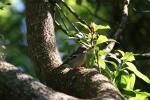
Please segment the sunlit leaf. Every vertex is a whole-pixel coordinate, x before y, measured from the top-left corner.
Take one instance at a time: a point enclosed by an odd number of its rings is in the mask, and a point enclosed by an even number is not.
[[[126,54],[121,50],[116,50],[122,55],[120,56],[124,56]]]
[[[134,64],[129,62],[125,62],[128,67],[126,68],[129,70],[133,72],[135,72],[133,73],[137,75],[135,76],[137,76],[146,82],[150,84],[150,79],[139,71],[137,70]]]
[[[114,59],[119,63],[121,63],[121,60],[120,59],[116,57],[117,56],[111,53],[109,53],[109,57],[113,58]]]
[[[96,45],[99,45],[100,44],[108,41],[108,38],[106,36],[102,35],[100,35],[96,42]]]
[[[86,29],[89,30],[89,27],[87,25],[80,22],[75,22],[78,24],[82,26]]]
[[[117,64],[115,62],[111,61],[107,61],[107,63],[109,63],[115,67],[116,68],[117,68]]]
[[[77,33],[74,31],[70,31],[68,35],[71,37],[75,37]]]
[[[105,69],[106,65],[105,60],[100,57],[102,56],[99,56],[98,60],[98,64],[99,64],[101,68]]]
[[[122,58],[120,58],[124,61],[134,61],[135,60],[134,55],[132,52],[126,52]]]
[[[93,52],[93,50],[90,50],[87,55],[86,64],[88,67],[92,67],[94,64],[95,56]]]
[[[135,74],[130,74],[129,76],[129,80],[128,78],[126,89],[129,90],[133,90],[135,82]]]
[[[113,42],[118,42],[116,40],[112,39],[108,39],[108,41]]]
[[[108,77],[110,80],[113,80],[113,74],[111,70],[107,67],[104,67],[106,68],[102,71],[104,71],[104,75]]]
[[[98,55],[106,55],[107,54],[106,50],[99,50],[98,53]]]
[[[79,38],[75,37],[69,37],[69,39],[77,40]]]
[[[120,85],[122,85],[122,87],[126,87],[129,79],[129,75],[124,73],[122,74],[121,75]]]
[[[105,29],[110,29],[110,28],[107,24],[107,26],[100,25],[96,25],[93,21],[91,24],[91,27],[95,28],[94,29],[94,31]]]
[[[150,93],[144,92],[135,91],[136,95],[137,96],[129,98],[129,100],[149,100],[148,97],[150,97]]]

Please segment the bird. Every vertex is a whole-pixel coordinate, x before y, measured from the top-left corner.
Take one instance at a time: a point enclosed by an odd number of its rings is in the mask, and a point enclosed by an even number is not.
[[[77,47],[79,48],[74,52],[66,59],[62,65],[67,66],[74,68],[81,67],[81,65],[83,65],[86,60],[87,52],[88,51],[87,48],[83,47],[79,46],[81,47]]]

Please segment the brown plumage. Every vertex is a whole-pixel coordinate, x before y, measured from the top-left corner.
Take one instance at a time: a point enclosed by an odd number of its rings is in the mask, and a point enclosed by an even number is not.
[[[74,67],[72,68],[77,67],[81,67],[82,63],[83,65],[86,59],[87,49],[83,47],[79,47],[75,52],[70,55],[72,56],[70,56],[64,61],[63,65],[68,65],[70,67]]]

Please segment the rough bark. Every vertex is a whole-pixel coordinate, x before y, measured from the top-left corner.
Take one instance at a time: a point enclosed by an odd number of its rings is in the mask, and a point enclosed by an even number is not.
[[[57,92],[39,82],[38,80],[34,79],[29,75],[26,74],[13,65],[10,64],[3,61],[0,61],[0,99],[3,100],[78,100],[78,99],[67,95],[59,92]]]
[[[62,63],[56,46],[56,41],[54,31],[53,19],[52,18],[54,11],[53,12],[54,7],[48,3],[43,0],[26,0],[26,15],[27,27],[28,35],[27,33],[29,51],[33,60],[35,63],[37,68],[36,69],[37,74],[39,79],[45,84],[48,78],[46,73],[52,69],[59,66]]]
[[[55,89],[76,97],[87,99],[95,99],[93,98],[100,100],[122,100],[123,98],[123,97],[119,91],[104,75],[100,74],[99,73],[95,68],[91,69],[87,69],[82,67],[81,68],[77,70],[77,69],[68,68],[64,67],[60,67],[58,68],[53,70],[49,75],[53,77],[49,77],[49,86],[53,87]]]
[[[59,55],[56,44],[55,33],[54,35],[53,14],[54,5],[48,3],[41,0],[26,0],[26,13],[28,37],[28,43],[30,52],[33,60],[36,65],[37,73],[38,77],[42,83],[43,83],[52,88],[77,97],[84,98],[91,98],[107,100],[113,99],[115,100],[119,100],[123,99],[118,89],[104,76],[100,74],[94,69],[89,69],[81,68],[80,70],[76,70],[71,68],[67,68],[64,66],[59,66],[62,62]]]
[[[53,89],[49,88],[41,83],[37,80],[26,74],[21,70],[16,67],[15,66],[3,61],[0,61],[0,99],[5,100],[49,100],[81,100],[59,92],[54,91]],[[80,97],[84,97],[82,96],[88,97],[89,95],[93,95],[94,98],[90,100],[106,100],[104,99],[113,100],[118,100],[122,99],[117,95],[121,95],[116,92],[112,91],[112,87],[115,91],[117,89],[112,85],[111,85],[109,80],[105,77],[97,73],[94,72],[96,72],[95,69],[90,69],[92,70],[86,69],[85,69],[79,72],[72,72],[75,70],[72,70],[68,73],[69,69],[68,68],[68,72],[66,68],[65,67],[66,73],[64,70],[63,74],[68,74],[67,76],[66,78],[66,75],[61,75],[60,73],[61,79],[65,79],[63,78],[64,76],[67,84],[68,82],[68,87],[65,87],[60,89],[65,89],[64,91],[66,91],[66,89],[66,88],[70,88],[72,91],[73,87],[76,91],[75,90],[75,94],[77,91],[79,96],[80,94]],[[71,79],[74,79],[79,80],[75,83],[69,83]],[[65,82],[60,82],[63,80],[59,80],[61,81],[56,83],[58,84],[62,84]],[[72,87],[70,87],[71,84],[79,84]],[[98,95],[92,93],[96,91],[99,92]],[[89,82],[93,81],[96,82],[92,84]],[[91,91],[92,92],[88,92],[90,87]],[[99,84],[101,84],[101,87],[99,87]],[[88,75],[85,75],[85,71],[86,73]],[[71,73],[76,73],[75,75]],[[110,87],[106,89],[105,87]],[[73,92],[71,91],[67,91],[68,92]],[[84,76],[82,75],[83,73],[84,75]],[[101,78],[101,80],[98,79]],[[99,89],[97,88],[98,86],[99,88]],[[83,82],[84,79],[84,84]],[[86,91],[85,89],[86,87]]]

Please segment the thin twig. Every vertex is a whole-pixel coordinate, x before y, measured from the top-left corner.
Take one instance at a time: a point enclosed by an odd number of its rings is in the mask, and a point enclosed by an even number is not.
[[[88,13],[90,14],[97,19],[98,19],[108,24],[110,24],[113,23],[108,20],[101,17],[96,14],[95,14],[87,7],[83,5],[84,8],[87,9]]]
[[[68,22],[72,25],[75,30],[77,30],[77,32],[80,32],[78,28],[74,25],[75,24],[71,22],[67,16],[63,11],[61,7],[56,3],[57,8],[59,9]]]
[[[66,25],[62,17],[60,10],[58,8],[59,16],[60,14],[60,19],[62,22],[67,31],[69,31],[68,27]]]
[[[134,11],[137,13],[150,13],[150,10],[146,10],[142,11],[136,10],[134,7],[133,10]]]
[[[114,35],[114,39],[118,39],[118,38],[122,32],[125,27],[127,21],[128,15],[128,7],[130,0],[124,0],[124,5],[122,17],[121,22],[117,30]],[[113,41],[109,43],[105,49],[108,53],[112,51],[115,45],[115,42]],[[106,55],[104,55],[104,60],[106,57]]]
[[[70,33],[66,30],[55,20],[54,22],[57,27],[61,30],[67,35]]]
[[[150,53],[146,53],[140,54],[139,53],[137,54],[135,53],[134,55],[137,60],[145,60],[150,59]]]
[[[78,14],[70,7],[63,1],[61,0],[61,2],[69,11],[70,12],[77,18],[75,19],[77,19],[82,23],[88,26],[89,29],[91,29],[91,28],[88,23],[80,18],[80,16],[78,16]]]

